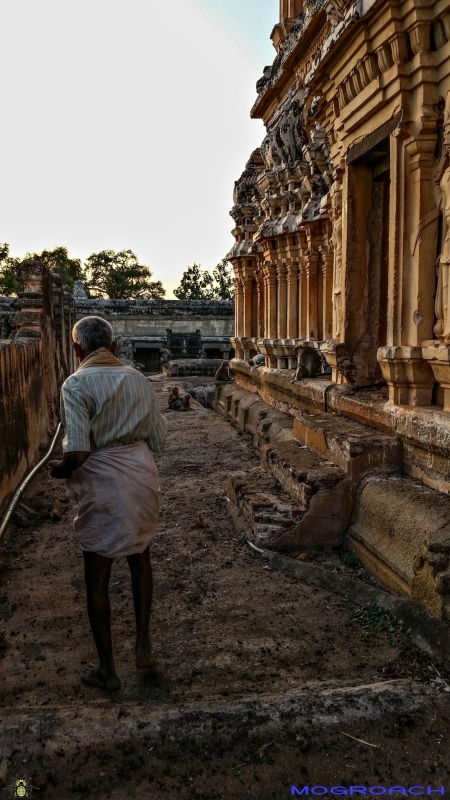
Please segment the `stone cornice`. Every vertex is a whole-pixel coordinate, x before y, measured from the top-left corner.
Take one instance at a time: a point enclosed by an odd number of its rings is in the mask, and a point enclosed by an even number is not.
[[[314,4],[314,13],[303,12],[283,43],[269,73],[270,68],[266,68],[264,76],[257,83],[258,97],[251,111],[251,117],[265,119],[271,115],[270,110],[272,106],[279,107],[281,96],[286,89],[283,85],[291,78],[295,68],[298,85],[311,86],[318,68],[352,25],[366,15],[380,0],[357,0],[350,2],[343,0],[332,0],[327,4],[320,0]],[[317,39],[317,51],[311,54],[311,41]],[[323,36],[319,36],[321,28],[325,29]],[[286,90],[292,90],[293,86],[289,85]]]

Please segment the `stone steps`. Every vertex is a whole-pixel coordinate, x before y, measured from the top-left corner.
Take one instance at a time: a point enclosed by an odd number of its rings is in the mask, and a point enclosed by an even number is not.
[[[295,546],[311,547],[324,546],[339,546],[342,542],[342,533],[348,523],[349,512],[345,503],[346,517],[342,520],[346,475],[340,468],[318,457],[306,448],[293,441],[264,445],[261,451],[262,466],[247,473],[233,473],[228,478],[228,496],[249,527],[253,542],[265,548],[284,549]]]
[[[319,457],[305,447],[301,447],[296,441],[265,444],[261,449],[261,464],[282,487],[285,492],[306,512],[309,508],[311,498],[317,494],[332,491],[345,479],[345,475],[339,467]]]
[[[245,430],[253,434],[254,442],[260,448],[261,466],[248,474],[241,473],[229,476],[228,493],[232,513],[240,524],[244,518],[246,534],[260,547],[275,550],[346,545],[392,591],[418,600],[436,617],[450,621],[450,498],[403,475],[402,443],[396,437],[357,421],[328,412],[314,415],[304,413],[295,418],[285,413],[285,427],[270,422],[273,413],[277,419],[283,412],[268,407],[256,396],[240,390],[249,410]],[[239,419],[239,400],[235,404],[235,418]]]
[[[282,536],[296,527],[303,516],[304,512],[288,495],[281,490],[279,484],[260,467],[256,467],[248,472],[233,473],[228,476],[227,494],[236,511],[240,514],[251,537],[253,542],[264,548],[276,547],[279,540]]]
[[[400,440],[396,437],[347,418],[338,416],[330,412],[318,415],[310,415],[304,414],[294,419],[293,438],[313,452],[337,465],[346,473],[359,477],[368,472],[384,473],[402,470],[402,446]]]
[[[259,396],[230,385],[221,396],[223,407],[232,422],[253,435],[254,444],[260,451],[262,472],[253,472],[248,475],[230,476],[230,486],[239,485],[239,492],[234,488],[229,495],[250,526],[256,543],[275,548],[337,546],[342,544],[343,535],[349,525],[357,489],[363,477],[399,473],[402,468],[402,445],[397,438],[358,422],[328,413],[313,415],[303,414],[295,418],[262,402]]]

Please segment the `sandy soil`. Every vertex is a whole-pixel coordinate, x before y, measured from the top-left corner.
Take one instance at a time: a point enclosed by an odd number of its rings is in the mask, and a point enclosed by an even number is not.
[[[178,744],[158,741],[150,748],[145,737],[121,747],[109,742],[106,730],[104,745],[52,753],[8,741],[0,744],[0,781],[7,786],[16,774],[33,780],[39,797],[158,798],[280,798],[290,796],[292,784],[332,786],[342,782],[372,785],[450,785],[449,729],[450,695],[443,692],[444,684],[429,683],[437,675],[428,659],[413,648],[404,634],[366,627],[352,617],[352,603],[267,568],[235,530],[227,512],[226,475],[258,463],[251,443],[218,415],[195,404],[191,413],[168,413],[170,429],[166,450],[157,460],[162,486],[162,510],[157,538],[151,548],[155,583],[152,633],[154,652],[160,663],[157,675],[138,675],[133,663],[134,625],[129,575],[125,559],[115,562],[111,585],[114,648],[123,690],[111,697],[80,684],[80,672],[96,658],[86,615],[81,552],[71,530],[72,507],[66,501],[61,522],[44,521],[30,528],[11,527],[1,547],[0,635],[0,703],[10,721],[29,710],[34,717],[54,709],[117,708],[119,719],[138,707],[147,709],[229,706],[245,698],[282,697],[289,691],[302,690],[312,699],[318,692],[399,678],[414,681],[425,699],[420,708],[345,727],[346,733],[378,746],[370,747],[343,736],[343,731],[299,720],[300,728],[240,734],[233,738]],[[50,478],[45,467],[27,492],[26,502],[38,494],[65,499],[63,484]],[[154,384],[162,407],[166,408],[169,382],[156,379]],[[339,552],[327,554],[328,568],[341,561]]]

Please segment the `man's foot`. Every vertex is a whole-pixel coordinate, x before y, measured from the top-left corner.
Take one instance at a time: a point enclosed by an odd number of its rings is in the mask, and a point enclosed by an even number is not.
[[[108,692],[117,691],[121,688],[121,683],[116,673],[106,676],[101,670],[99,666],[91,671],[83,674],[81,677],[82,682],[86,685],[101,689]]]
[[[156,660],[151,654],[151,645],[149,641],[145,642],[139,642],[139,639],[136,644],[135,652],[136,654],[136,667],[139,669],[156,669],[157,665],[158,665]]]

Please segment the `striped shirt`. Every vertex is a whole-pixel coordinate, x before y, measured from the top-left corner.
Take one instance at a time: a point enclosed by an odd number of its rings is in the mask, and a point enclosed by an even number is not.
[[[150,450],[157,453],[162,452],[167,432],[167,421],[160,412],[154,390],[150,382],[138,371],[129,367],[93,366],[74,373],[64,383],[61,390],[61,422],[66,431],[63,443],[63,452],[81,451],[88,452],[131,444],[138,441],[146,441]]]

